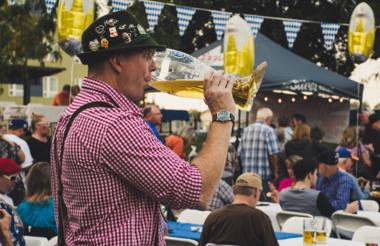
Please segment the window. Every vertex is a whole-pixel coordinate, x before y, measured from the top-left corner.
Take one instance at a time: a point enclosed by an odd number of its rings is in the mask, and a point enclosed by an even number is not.
[[[58,78],[56,77],[43,77],[43,97],[47,98],[51,98],[52,97],[56,94],[57,94],[58,90]]]
[[[9,96],[23,96],[23,91],[24,93],[23,86],[22,84],[9,84]]]

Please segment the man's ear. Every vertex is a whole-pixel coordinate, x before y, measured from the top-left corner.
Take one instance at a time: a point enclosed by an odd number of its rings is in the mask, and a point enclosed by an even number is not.
[[[117,72],[120,73],[122,71],[121,60],[121,56],[117,55],[114,55],[108,58],[108,62],[109,62],[111,67]]]

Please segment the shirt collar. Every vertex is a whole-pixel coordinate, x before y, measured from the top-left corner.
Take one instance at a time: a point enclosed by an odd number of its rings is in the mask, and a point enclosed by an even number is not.
[[[116,106],[121,108],[126,109],[142,116],[142,112],[138,106],[127,98],[119,93],[113,88],[110,85],[103,81],[88,77],[86,77],[83,81],[82,90],[98,94],[103,95],[109,98],[111,102],[113,102]]]
[[[256,123],[260,124],[264,124],[266,123],[262,120],[256,120]]]

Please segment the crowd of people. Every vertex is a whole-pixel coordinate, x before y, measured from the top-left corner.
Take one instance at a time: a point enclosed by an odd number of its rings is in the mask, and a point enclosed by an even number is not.
[[[296,113],[291,120],[281,117],[276,128],[273,113],[269,108],[258,109],[255,122],[247,127],[234,144],[230,140],[236,109],[232,94],[234,77],[218,71],[210,71],[204,78],[204,97],[213,118],[201,150],[189,155],[185,150],[197,134],[188,125],[162,140],[156,127],[162,122],[162,114],[157,106],[149,105],[143,110],[137,104],[144,96],[144,87],[152,78],[151,74],[156,68],[153,58],[155,50],[165,48],[155,42],[132,15],[121,10],[99,18],[84,31],[82,39],[83,53],[77,54],[83,64],[88,65],[88,74],[74,99],[70,100],[70,88],[66,86],[54,100],[60,105],[68,105],[57,124],[54,133],[50,135],[48,118],[33,113],[30,131],[26,120],[14,119],[9,124],[9,131],[0,137],[0,215],[1,243],[5,245],[25,245],[23,234],[51,237],[58,235],[58,245],[165,245],[166,224],[161,205],[169,209],[195,208],[212,210],[203,227],[200,245],[211,243],[226,243],[244,245],[278,245],[270,220],[267,215],[255,208],[259,200],[279,203],[284,210],[296,211],[329,217],[338,209],[353,213],[360,209],[360,200],[368,197],[369,183],[380,178],[380,117],[374,114],[361,117],[364,129],[358,133],[353,127],[348,127],[342,134],[342,141],[335,147],[323,143],[323,130],[309,127],[306,117]]]

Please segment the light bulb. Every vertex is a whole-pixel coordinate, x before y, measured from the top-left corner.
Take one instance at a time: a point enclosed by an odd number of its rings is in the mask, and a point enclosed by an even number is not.
[[[332,98],[329,98],[328,101],[330,103],[332,103],[333,99],[332,101]]]
[[[296,100],[294,97],[290,100],[293,102],[297,101]]]
[[[282,103],[282,99],[280,97],[278,100],[278,103]]]
[[[268,101],[268,97],[266,97],[265,96],[264,101]]]
[[[303,98],[305,100],[307,100],[307,96],[305,94]]]

